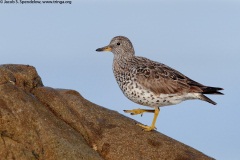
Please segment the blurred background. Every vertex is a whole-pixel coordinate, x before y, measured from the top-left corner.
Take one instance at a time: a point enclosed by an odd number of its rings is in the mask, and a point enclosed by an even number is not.
[[[127,37],[132,41],[137,55],[146,57],[165,64],[180,71],[189,77],[203,84],[224,88],[224,96],[208,96],[217,102],[217,107],[202,101],[187,101],[178,105],[162,108],[156,125],[158,131],[177,140],[195,148],[206,154],[219,160],[240,160],[240,153],[240,115],[240,107],[238,103],[240,84],[239,62],[240,58],[240,1],[236,0],[178,0],[140,1],[134,0],[130,2],[126,0],[121,1],[73,0],[71,4],[0,4],[0,48],[0,64],[26,64],[35,66],[45,86],[56,88],[74,89],[90,101],[130,117],[144,124],[150,124],[154,115],[146,113],[142,116],[131,116],[123,112],[123,109],[146,108],[130,101],[123,95],[114,78],[112,71],[113,54],[109,52],[95,52],[97,48],[107,45],[114,36],[122,35]]]

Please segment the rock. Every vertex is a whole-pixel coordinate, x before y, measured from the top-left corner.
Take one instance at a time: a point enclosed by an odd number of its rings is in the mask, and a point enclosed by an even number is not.
[[[141,160],[170,159],[185,160],[194,159],[205,160],[213,159],[194,149],[156,131],[149,132],[145,132],[139,127],[135,125],[135,121],[116,112],[102,107],[92,103],[85,99],[77,92],[73,90],[55,89],[43,86],[41,79],[38,75],[34,67],[23,65],[0,65],[0,133],[1,137],[0,142],[0,159],[15,159],[60,160],[64,159],[69,160],[78,160],[82,159],[89,160]]]
[[[9,82],[14,84],[18,87],[28,92],[37,87],[43,86],[41,79],[37,73],[36,69],[34,67],[27,65],[19,65],[9,64],[7,65],[1,65],[0,72],[0,84],[8,83]]]

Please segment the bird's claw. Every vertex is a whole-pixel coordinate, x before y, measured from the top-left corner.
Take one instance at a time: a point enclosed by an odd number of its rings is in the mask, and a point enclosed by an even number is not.
[[[140,126],[141,128],[142,126],[142,130],[145,131],[151,131],[157,129],[155,126],[148,126],[137,123],[136,125]]]

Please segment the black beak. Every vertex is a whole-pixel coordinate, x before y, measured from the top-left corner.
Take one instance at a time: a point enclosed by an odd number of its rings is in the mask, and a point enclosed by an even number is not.
[[[99,52],[102,51],[104,50],[102,48],[99,48],[95,50]]]
[[[96,49],[96,51],[100,52],[101,51],[111,51],[113,49],[109,46],[107,46],[100,48]]]

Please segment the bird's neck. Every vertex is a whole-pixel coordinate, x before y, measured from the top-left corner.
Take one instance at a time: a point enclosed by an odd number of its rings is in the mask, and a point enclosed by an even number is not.
[[[134,55],[123,56],[119,55],[114,55],[113,64],[113,70],[115,66],[116,67],[119,69],[123,69],[124,70],[128,68],[129,61],[134,58]]]
[[[128,61],[128,60],[133,58],[134,56],[134,54],[124,54],[124,56],[120,54],[114,54],[114,61]]]

